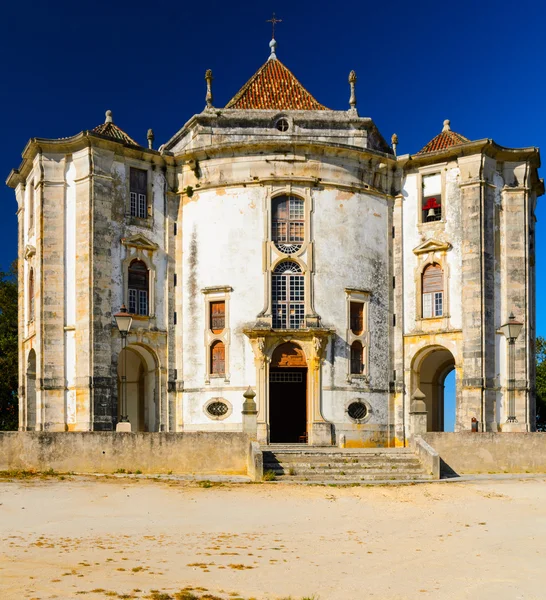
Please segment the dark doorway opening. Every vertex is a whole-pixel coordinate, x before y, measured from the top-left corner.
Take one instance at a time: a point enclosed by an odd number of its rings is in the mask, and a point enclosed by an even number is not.
[[[269,397],[270,401],[270,443],[307,443],[307,426],[306,393],[307,368],[270,368],[270,391]]]

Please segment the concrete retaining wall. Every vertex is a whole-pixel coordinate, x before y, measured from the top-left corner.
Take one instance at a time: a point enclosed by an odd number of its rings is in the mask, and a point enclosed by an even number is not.
[[[82,473],[112,473],[119,469],[134,472],[139,469],[142,473],[207,474],[247,474],[251,444],[247,434],[235,432],[138,433],[93,432],[0,432],[0,470],[21,469],[33,469],[41,471],[52,469],[62,472],[72,471]]]
[[[450,469],[459,474],[484,473],[546,473],[546,433],[472,433],[468,432],[454,433],[429,433],[421,435],[423,439],[440,455],[443,472]]]

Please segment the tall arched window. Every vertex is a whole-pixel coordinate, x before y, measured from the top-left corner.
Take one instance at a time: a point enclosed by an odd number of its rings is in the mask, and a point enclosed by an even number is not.
[[[304,207],[304,200],[294,196],[283,195],[273,198],[272,203],[272,240],[281,251],[289,254],[298,251],[304,241],[305,220]]]
[[[297,329],[305,327],[305,303],[304,276],[299,265],[291,260],[278,264],[272,275],[272,304],[273,328],[280,329]]]
[[[422,275],[422,318],[438,317],[443,315],[443,272],[440,265],[434,263],[426,267]]]
[[[30,270],[28,282],[28,320],[33,321],[35,317],[35,295],[34,276],[34,272],[32,268]]]
[[[363,357],[363,348],[362,344],[358,341],[354,341],[351,346],[351,374],[362,374],[364,370]]]
[[[129,313],[140,315],[149,315],[149,273],[146,264],[140,260],[135,260],[131,262],[128,271],[128,295]]]
[[[210,359],[211,371],[211,375],[221,376],[225,374],[225,346],[223,342],[219,341],[215,341],[211,346],[210,352],[211,354]]]

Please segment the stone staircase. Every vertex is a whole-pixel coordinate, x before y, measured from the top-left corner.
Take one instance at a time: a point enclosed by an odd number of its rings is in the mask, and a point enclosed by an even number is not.
[[[328,483],[352,483],[433,480],[433,476],[422,464],[416,454],[409,448],[374,448],[344,449],[332,446],[324,447],[309,446],[302,444],[273,444],[262,447],[264,474],[271,471],[275,473],[275,480],[282,481]]]

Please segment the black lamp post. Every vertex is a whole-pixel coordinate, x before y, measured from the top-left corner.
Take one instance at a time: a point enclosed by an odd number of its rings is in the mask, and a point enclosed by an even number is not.
[[[522,322],[517,321],[513,313],[510,313],[508,322],[500,327],[508,342],[508,412],[507,423],[517,423],[515,404],[515,342],[520,333],[523,326]]]
[[[125,423],[129,422],[127,411],[126,380],[126,354],[124,351],[126,347],[126,339],[132,323],[132,316],[128,314],[127,309],[124,304],[120,307],[120,311],[114,315],[115,320],[122,339],[122,349],[121,353],[122,357],[121,390],[121,415],[120,422]]]

